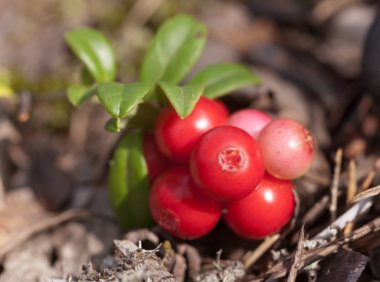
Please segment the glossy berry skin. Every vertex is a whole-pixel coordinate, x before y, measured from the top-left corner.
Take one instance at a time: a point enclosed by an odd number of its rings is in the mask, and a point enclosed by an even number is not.
[[[314,141],[311,133],[296,121],[289,119],[275,119],[265,127],[259,135],[258,142],[261,149],[266,170],[275,177],[289,180],[297,178],[305,174],[310,168],[314,152]]]
[[[260,181],[264,173],[264,167],[260,150],[254,138],[240,128],[229,126],[221,126],[210,130],[201,137],[193,151],[191,156],[190,163],[191,173],[194,180],[207,195],[221,202],[225,202],[242,198],[250,193]]]
[[[151,181],[153,181],[163,172],[174,165],[167,157],[162,154],[157,145],[153,134],[148,133],[144,135],[143,142],[143,152],[145,160],[147,164],[148,170],[148,176]]]
[[[184,119],[180,118],[172,107],[167,107],[161,111],[157,119],[155,131],[155,135],[157,143],[160,149],[167,157],[176,162],[184,164],[188,162],[191,152],[201,135],[210,129],[220,125],[226,124],[228,117],[228,113],[224,105],[218,101],[214,101],[204,97],[201,97],[191,114]]]
[[[264,112],[252,109],[244,109],[234,113],[229,117],[228,124],[234,126],[238,127],[242,129],[248,133],[253,137],[254,137],[256,140],[261,131],[266,125],[272,121],[272,117],[265,113]]]
[[[205,235],[213,229],[221,217],[221,205],[217,202],[209,198],[200,192],[192,180],[189,173],[188,169],[184,167],[174,167],[163,173],[154,183],[151,191],[149,200],[150,210],[154,220],[163,229],[174,236],[184,239],[194,239]]]
[[[226,207],[226,212],[224,218],[229,227],[238,235],[245,238],[252,239],[261,238],[277,232],[290,220],[293,214],[295,206],[295,201],[293,191],[293,185],[291,181],[285,180],[279,180],[268,174],[265,174],[263,179],[254,191],[246,197],[240,200],[228,203]]]

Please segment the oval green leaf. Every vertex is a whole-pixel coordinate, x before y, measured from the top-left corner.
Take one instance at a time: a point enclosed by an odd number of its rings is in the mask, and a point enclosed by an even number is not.
[[[66,93],[68,99],[71,104],[77,107],[81,106],[82,104],[93,97],[96,93],[96,87],[89,87],[85,85],[79,84],[74,84],[69,86]]]
[[[195,75],[188,83],[189,85],[194,84],[198,84],[204,86],[204,96],[213,99],[220,97],[241,88],[252,84],[256,85],[260,84],[260,80],[258,76],[251,72],[251,70],[239,64],[233,63],[224,63],[222,64],[217,64],[209,66],[205,68]]]
[[[166,96],[167,97],[179,116],[182,118],[185,118],[191,113],[203,92],[203,87],[198,85],[188,85],[183,87],[164,82],[161,82],[159,85]]]
[[[115,149],[108,174],[108,188],[110,200],[117,219],[124,228],[148,227],[152,225],[152,221],[149,210],[149,190],[150,185],[147,173],[147,166],[143,154],[142,141],[143,143],[143,135],[141,131],[132,131],[126,133]]]
[[[175,84],[181,81],[199,57],[206,41],[207,31],[205,25],[195,20],[192,16],[180,15],[166,21],[159,29],[156,35],[152,41],[147,51],[143,60],[140,76],[141,80],[146,82],[155,83],[161,81],[169,82]]]
[[[116,62],[113,48],[107,38],[101,33],[91,28],[81,27],[67,32],[65,35],[66,42],[78,58],[83,62],[85,66],[97,82],[106,82],[115,80],[116,70]]]
[[[118,118],[122,118],[126,117],[129,112],[137,105],[142,102],[144,98],[148,93],[151,88],[150,84],[140,82],[128,84],[125,84],[113,82],[103,83],[98,85],[97,90],[97,94],[99,99],[111,116]]]

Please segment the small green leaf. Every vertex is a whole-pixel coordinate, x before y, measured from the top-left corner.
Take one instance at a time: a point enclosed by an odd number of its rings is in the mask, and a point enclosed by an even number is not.
[[[96,94],[96,88],[94,87],[88,88],[90,87],[80,84],[74,84],[69,86],[66,93],[69,101],[73,105],[77,107],[81,106],[81,105],[92,97]]]
[[[112,116],[116,118],[122,118],[126,117],[129,112],[137,105],[142,102],[145,95],[147,95],[151,87],[149,84],[140,82],[128,84],[117,83],[115,82],[108,83],[103,83],[98,85],[97,90],[97,94],[101,102],[109,113]]]
[[[140,76],[141,80],[152,83],[156,83],[160,81],[170,82],[175,84],[181,81],[199,57],[204,46],[206,38],[207,32],[205,25],[195,20],[192,16],[180,15],[166,21],[159,29],[156,35],[152,41],[143,60]]]
[[[181,118],[185,118],[191,113],[199,99],[202,94],[203,87],[198,85],[193,85],[183,86],[183,87],[164,82],[161,82],[159,85],[173,106],[177,113]]]
[[[260,79],[247,68],[239,64],[231,63],[226,63],[222,64],[218,64],[209,66],[205,68],[195,75],[187,84],[199,84],[204,86],[204,96],[212,99],[220,97],[240,88],[253,84],[257,85],[260,83]]]
[[[116,62],[113,48],[107,38],[101,33],[91,28],[82,27],[69,31],[65,34],[65,40],[77,57],[83,62],[85,66],[97,82],[106,82],[115,80],[116,70]]]
[[[124,228],[150,227],[152,222],[149,210],[149,189],[150,185],[147,173],[147,165],[143,155],[143,150],[142,145],[143,139],[143,135],[141,131],[131,131],[126,133],[117,146],[114,152],[110,168],[108,172],[108,188],[110,200],[116,216],[118,220]]]

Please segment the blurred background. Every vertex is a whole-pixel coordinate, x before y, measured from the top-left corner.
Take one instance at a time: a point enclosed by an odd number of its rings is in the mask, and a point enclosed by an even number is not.
[[[83,68],[64,43],[64,32],[78,26],[89,26],[99,29],[109,38],[116,51],[118,66],[118,81],[126,82],[138,80],[138,68],[145,50],[157,27],[166,19],[179,13],[190,13],[207,25],[209,31],[207,45],[193,72],[207,65],[220,62],[243,62],[262,78],[264,84],[259,87],[248,87],[223,99],[231,111],[245,107],[253,107],[268,111],[274,115],[294,118],[305,124],[315,135],[318,145],[318,151],[313,168],[306,178],[299,180],[301,202],[301,211],[307,209],[329,189],[334,154],[337,148],[343,148],[343,166],[345,170],[349,160],[356,160],[358,180],[363,179],[380,153],[379,117],[380,79],[380,21],[378,2],[374,0],[236,0],[232,1],[200,0],[145,0],[133,1],[111,0],[29,0],[0,0],[0,281],[36,281],[42,277],[61,277],[67,274],[80,272],[82,264],[91,257],[98,264],[111,252],[112,240],[124,234],[113,220],[106,193],[106,169],[112,151],[120,135],[106,132],[103,126],[109,116],[98,103],[88,103],[79,109],[72,107],[66,99],[65,89],[68,85],[79,81]],[[73,208],[84,208],[100,215],[83,221],[60,224],[68,218],[56,218],[63,212]],[[227,258],[239,258],[246,247],[254,247],[254,242],[244,242],[244,246],[225,246]],[[204,253],[212,253],[220,248],[221,240],[216,239]],[[82,216],[69,214],[68,219]],[[374,268],[380,269],[378,261]]]

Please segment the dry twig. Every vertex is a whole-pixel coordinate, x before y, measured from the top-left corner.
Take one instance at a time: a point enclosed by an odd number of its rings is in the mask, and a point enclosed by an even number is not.
[[[332,221],[336,219],[337,206],[338,196],[338,191],[340,179],[343,152],[341,148],[339,148],[336,153],[335,156],[335,164],[333,180],[331,186],[331,195],[330,212]]]
[[[356,203],[356,202],[376,196],[380,194],[380,185],[371,188],[363,192],[358,194],[354,197],[351,199],[350,203]]]
[[[357,180],[356,169],[356,165],[355,161],[351,159],[349,162],[348,169],[348,177],[349,181],[348,182],[348,186],[346,196],[346,205],[349,205],[353,197],[356,195],[357,191]],[[354,221],[350,222],[348,222],[344,229],[344,234],[347,235],[352,232],[354,225]]]
[[[290,269],[289,274],[287,281],[288,282],[293,282],[296,280],[298,269],[299,271],[299,264],[303,253],[305,240],[304,239],[304,224],[301,228],[301,229],[300,233],[296,251],[294,255],[294,259],[292,265]]]

